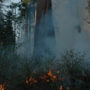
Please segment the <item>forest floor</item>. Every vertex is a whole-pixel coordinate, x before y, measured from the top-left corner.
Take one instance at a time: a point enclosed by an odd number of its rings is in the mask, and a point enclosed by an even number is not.
[[[84,55],[83,55],[79,53],[75,53],[71,51],[70,52],[66,52],[60,59],[55,59],[54,57],[46,60],[38,59],[28,59],[25,57],[21,58],[23,57],[17,55],[14,53],[4,54],[0,55],[0,90],[52,90],[50,89],[55,90],[90,90],[90,64],[89,62],[87,63],[85,58]]]

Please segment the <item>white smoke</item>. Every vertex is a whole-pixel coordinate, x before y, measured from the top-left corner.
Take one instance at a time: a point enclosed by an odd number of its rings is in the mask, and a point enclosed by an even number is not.
[[[47,36],[48,32],[48,30],[45,30],[51,27],[49,23],[48,25],[48,21],[50,23],[51,21],[49,17],[51,16],[47,14],[47,15],[42,18],[43,19],[44,17],[44,20],[47,20],[45,24],[43,21],[42,19],[41,25],[39,28],[42,29],[37,33],[39,33],[38,38],[39,36],[39,41],[37,42],[41,45],[38,45],[38,49],[37,50],[39,55],[43,53],[42,51],[45,49],[47,49],[51,51],[51,52],[57,52],[57,56],[61,54],[62,53],[67,50],[74,49],[77,51],[89,53],[90,52],[90,48],[89,29],[87,22],[88,19],[86,19],[90,17],[88,16],[87,16],[86,12],[87,12],[85,8],[87,7],[87,0],[86,1],[84,0],[52,0],[52,5],[53,19],[55,31],[55,38],[54,38]],[[23,46],[26,50],[24,54],[26,57],[31,55],[29,54],[31,53],[27,53],[31,51],[30,47],[35,45],[34,44],[33,41],[34,43],[34,38],[31,38],[32,39],[27,40]],[[55,44],[55,41],[53,40],[56,40],[56,47],[55,49],[55,45],[52,44]],[[34,37],[34,30],[33,32],[33,37]],[[33,52],[34,47],[32,49]],[[46,55],[45,52],[44,55]],[[44,25],[42,24],[44,23]],[[54,50],[56,49],[56,51]],[[30,35],[31,37],[31,34]],[[41,38],[42,37],[44,38]]]
[[[87,25],[85,21],[84,20],[85,17],[87,17],[85,13],[86,12],[88,12],[84,9],[86,8],[86,4],[87,0],[86,1],[84,0],[52,0],[53,12],[54,23],[56,35],[57,48],[57,52],[59,53],[63,53],[66,50],[75,49],[79,51],[84,52],[84,51],[87,52],[87,51],[90,52],[90,44],[89,33],[90,35],[88,28],[87,30]],[[80,34],[79,32],[80,29]]]

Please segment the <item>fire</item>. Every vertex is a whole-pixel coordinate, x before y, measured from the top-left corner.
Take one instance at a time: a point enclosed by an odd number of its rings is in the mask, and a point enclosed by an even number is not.
[[[40,76],[40,79],[45,80],[47,83],[51,81],[50,80],[54,82],[58,79],[57,78],[56,75],[53,74],[51,70],[49,70],[49,73],[48,71],[47,75]]]
[[[48,76],[52,77],[53,75],[52,71],[50,70],[49,69]]]
[[[61,90],[63,90],[63,86],[61,84],[60,89]]]
[[[4,85],[2,84],[0,84],[0,90],[5,90],[4,87]]]
[[[53,74],[51,70],[49,70],[48,74],[49,78],[50,76],[52,81],[56,81],[57,79],[56,75]]]
[[[39,76],[38,78],[31,77],[28,79],[26,79],[26,84],[31,84],[29,85],[34,84],[39,82],[39,80],[44,81],[47,83],[52,82],[56,82],[58,80],[56,75],[54,74],[53,74],[52,70],[49,70],[47,74]],[[59,74],[59,71],[58,72]]]
[[[51,82],[49,81],[51,80],[46,80],[47,83]]]
[[[41,78],[39,79],[46,80],[48,79],[48,76],[46,75],[44,75],[39,77]]]
[[[34,83],[38,83],[38,81],[34,78],[32,77],[26,80],[26,84],[29,84],[30,82],[30,85]]]

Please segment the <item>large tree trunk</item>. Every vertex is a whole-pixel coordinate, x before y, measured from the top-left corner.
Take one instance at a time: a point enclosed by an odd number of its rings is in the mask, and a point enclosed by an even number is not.
[[[35,35],[34,40],[34,57],[37,57],[35,58],[40,57],[47,57],[52,55],[55,51],[54,52],[55,48],[55,36],[53,24],[52,15],[52,11],[51,0],[37,0],[35,14],[35,33],[34,37]]]
[[[51,0],[37,0],[36,9],[36,18],[35,16],[36,20],[36,25],[39,24],[39,20],[50,10],[51,10],[52,6],[51,8]]]

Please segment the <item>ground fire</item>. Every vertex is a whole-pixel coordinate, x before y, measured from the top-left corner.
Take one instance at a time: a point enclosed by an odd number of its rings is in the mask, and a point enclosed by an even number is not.
[[[0,84],[0,90],[5,90],[4,87],[4,85],[2,84]]]
[[[83,83],[85,77],[83,75],[79,77],[77,76],[73,76],[69,78],[68,79],[66,75],[66,77],[62,77],[62,75],[59,75],[62,73],[58,70],[57,69],[55,73],[55,71],[53,72],[54,71],[50,69],[49,71],[48,69],[48,72],[41,74],[39,74],[35,76],[31,77],[28,79],[26,79],[26,84],[30,86],[31,88],[34,87],[38,87],[44,89],[42,90],[47,90],[45,89],[51,90],[49,89],[48,88],[50,87],[52,90],[73,90],[74,87],[76,87],[75,84],[74,80],[75,82],[75,80],[78,81],[82,80]],[[67,84],[65,87],[65,83],[68,81],[69,81],[73,84],[69,85]],[[85,85],[82,83],[81,87],[82,87]],[[38,90],[36,88],[33,90]],[[34,74],[36,74],[35,72]]]
[[[45,83],[50,84],[50,83],[54,84],[58,84],[56,83],[60,81],[61,83],[63,79],[60,77],[57,76],[60,74],[60,71],[56,71],[55,75],[50,68],[50,70],[46,73],[46,74],[38,76],[39,77],[31,77],[28,79],[26,79],[26,83],[27,85],[31,85],[31,86],[35,84],[41,83]],[[61,85],[59,85],[59,89],[62,90],[63,90],[63,86]]]

